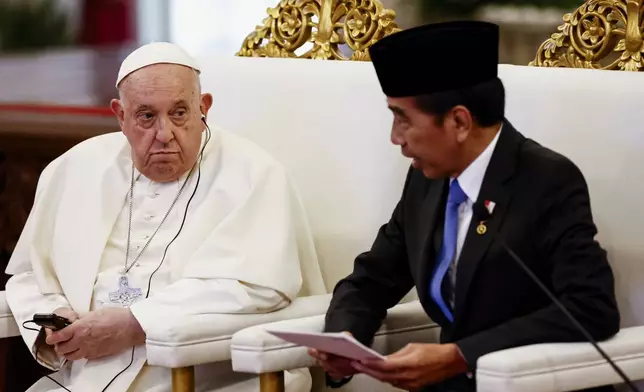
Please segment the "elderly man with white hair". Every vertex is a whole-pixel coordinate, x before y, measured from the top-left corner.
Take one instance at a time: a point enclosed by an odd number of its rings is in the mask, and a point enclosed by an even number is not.
[[[117,392],[171,391],[170,369],[146,365],[146,331],[164,325],[168,320],[198,314],[261,313],[286,307],[302,287],[301,259],[316,258],[302,205],[286,171],[276,160],[247,140],[207,125],[207,114],[214,100],[210,94],[201,94],[198,65],[185,51],[170,43],[153,43],[137,49],[123,61],[116,84],[120,98],[110,102],[122,131],[85,140],[52,162],[41,174],[33,208],[6,271],[12,276],[6,286],[7,301],[21,329],[22,336],[38,362],[56,372],[52,378],[42,378],[29,391]],[[198,391],[258,391],[258,381],[245,374],[234,374],[228,362],[196,367]],[[28,323],[38,313],[55,313],[71,322],[61,330],[35,327]],[[304,370],[287,375],[289,391],[310,390],[310,375]]]

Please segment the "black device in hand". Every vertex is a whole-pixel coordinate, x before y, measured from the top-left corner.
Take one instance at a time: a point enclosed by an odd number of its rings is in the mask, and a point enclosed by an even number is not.
[[[52,329],[50,330],[56,331],[64,328],[71,324],[69,320],[61,316],[59,316],[53,313],[48,314],[35,314],[33,317],[33,323],[45,328]]]

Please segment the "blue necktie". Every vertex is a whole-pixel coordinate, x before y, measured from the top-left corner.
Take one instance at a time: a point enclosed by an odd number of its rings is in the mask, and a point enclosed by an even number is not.
[[[442,283],[449,268],[455,257],[458,228],[458,209],[461,204],[467,200],[467,196],[460,187],[457,180],[453,180],[450,186],[446,209],[442,247],[438,256],[436,269],[431,281],[430,293],[432,298],[441,309],[449,321],[453,323],[453,317],[452,312],[443,296],[442,289]]]

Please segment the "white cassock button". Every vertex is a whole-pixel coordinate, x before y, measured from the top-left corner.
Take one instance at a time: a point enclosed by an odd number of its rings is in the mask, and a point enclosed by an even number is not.
[[[155,192],[151,194],[150,193],[150,198],[155,198],[160,195],[159,192]]]
[[[146,217],[145,215],[145,220],[149,221],[150,220],[155,216],[151,215],[147,215]]]
[[[145,240],[146,240],[150,238],[150,237],[151,236],[147,235],[142,238]]]

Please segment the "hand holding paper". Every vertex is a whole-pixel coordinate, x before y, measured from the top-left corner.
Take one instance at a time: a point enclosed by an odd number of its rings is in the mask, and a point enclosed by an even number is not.
[[[417,390],[423,387],[438,383],[468,371],[468,366],[455,344],[424,344],[412,343],[395,353],[388,356],[385,361],[366,361],[353,364],[357,372],[367,374],[374,378],[405,390]]]
[[[349,332],[337,333],[303,333],[280,331],[267,331],[270,333],[284,340],[309,348],[308,352],[313,358],[317,359],[319,364],[333,380],[338,381],[358,373],[353,363],[357,361],[364,360],[379,361],[383,359],[383,356],[358,342]]]
[[[311,333],[275,331],[268,332],[287,341],[310,348],[309,353],[315,358],[319,360],[320,364],[333,379],[338,380],[351,376],[357,373],[362,373],[402,389],[413,390],[442,381],[448,378],[467,372],[468,366],[455,344],[420,344],[412,343],[397,352],[386,357],[361,344],[348,333]]]
[[[342,357],[357,361],[370,360],[381,360],[385,357],[359,342],[349,334],[345,333],[315,333],[303,332],[281,331],[266,331],[286,341],[302,346],[315,349],[321,352],[332,354]]]

